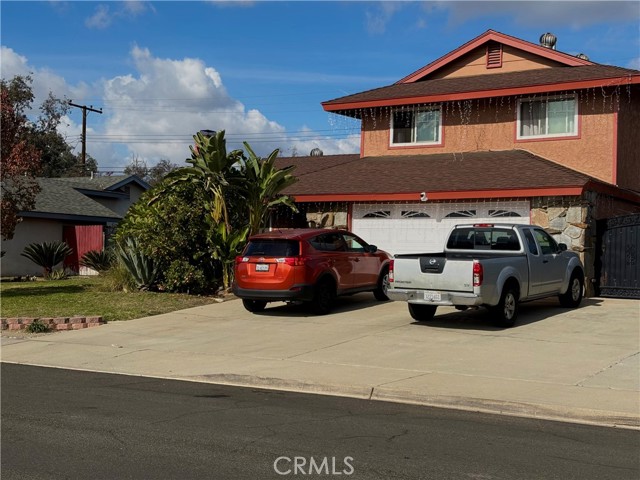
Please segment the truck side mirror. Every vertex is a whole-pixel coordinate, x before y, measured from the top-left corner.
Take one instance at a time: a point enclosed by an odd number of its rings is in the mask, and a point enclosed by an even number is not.
[[[566,244],[564,243],[559,243],[558,246],[560,251],[567,251],[568,248]]]
[[[378,249],[376,245],[368,245],[366,251],[369,253],[375,253]]]

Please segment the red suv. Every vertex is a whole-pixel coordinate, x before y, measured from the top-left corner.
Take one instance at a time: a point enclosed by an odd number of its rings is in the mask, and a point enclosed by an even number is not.
[[[236,258],[233,293],[243,300],[244,307],[251,312],[261,312],[269,301],[306,301],[316,314],[330,313],[335,296],[367,291],[372,291],[376,299],[383,301],[388,299],[386,293],[389,285],[388,276],[390,255],[347,231],[328,229],[299,229],[276,231],[251,236],[242,254]]]

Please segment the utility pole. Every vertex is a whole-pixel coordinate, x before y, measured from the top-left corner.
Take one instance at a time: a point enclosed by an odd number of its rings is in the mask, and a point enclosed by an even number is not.
[[[81,158],[83,169],[86,164],[86,124],[87,112],[89,111],[97,113],[102,114],[102,107],[98,110],[93,108],[93,106],[79,105],[73,103],[69,99],[69,105],[74,107],[81,108],[83,112],[82,133],[82,153]]]

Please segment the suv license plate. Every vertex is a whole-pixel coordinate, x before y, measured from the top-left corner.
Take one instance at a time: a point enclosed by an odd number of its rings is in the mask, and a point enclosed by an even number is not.
[[[440,292],[429,291],[425,291],[427,292],[424,292],[424,300],[431,301],[439,301],[441,300],[441,296]]]
[[[256,271],[259,272],[268,272],[269,270],[269,265],[267,264],[256,264]]]

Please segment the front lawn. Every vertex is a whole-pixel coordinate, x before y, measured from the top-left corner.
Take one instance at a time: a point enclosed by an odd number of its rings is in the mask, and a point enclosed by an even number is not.
[[[103,277],[73,277],[67,280],[23,282],[0,282],[0,314],[3,318],[16,317],[60,317],[83,316],[102,316],[105,321],[126,320],[160,314],[216,302],[215,297],[151,292],[135,292],[129,293],[107,291]]]

